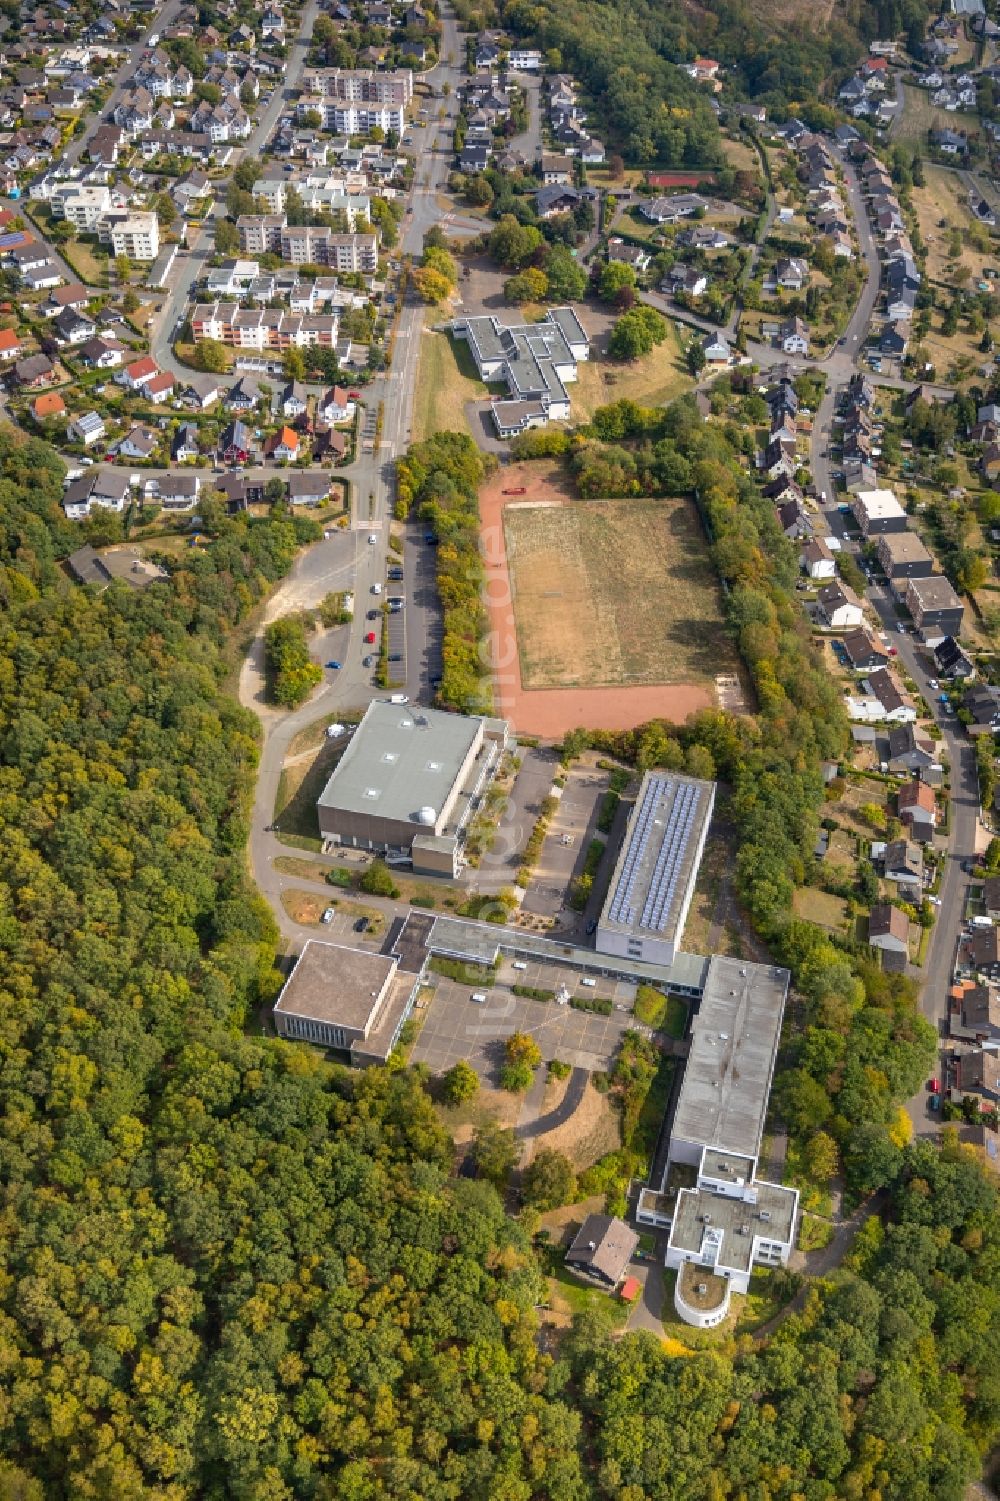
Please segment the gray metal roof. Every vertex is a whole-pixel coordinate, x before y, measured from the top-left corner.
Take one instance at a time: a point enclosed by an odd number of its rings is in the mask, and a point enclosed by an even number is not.
[[[601,918],[601,927],[616,932],[641,932],[676,940],[678,922],[695,865],[696,858],[714,803],[714,784],[701,779],[661,772],[647,772],[630,819],[627,837],[618,858]]]
[[[414,823],[415,832],[425,823],[417,816],[422,809],[433,808],[436,820],[451,795],[465,761],[482,730],[484,720],[380,700],[371,703],[318,801],[320,806],[384,819]],[[424,825],[433,832],[433,820]]]
[[[789,977],[787,970],[723,957],[712,957],[699,1009],[692,1025],[690,1050],[673,1122],[672,1137],[716,1148],[758,1156],[760,1148]]]

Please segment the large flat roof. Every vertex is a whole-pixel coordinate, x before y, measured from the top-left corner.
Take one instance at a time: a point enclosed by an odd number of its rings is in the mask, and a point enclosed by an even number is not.
[[[678,923],[704,831],[711,816],[715,784],[704,780],[670,773],[647,771],[629,822],[628,832],[614,871],[600,922],[603,928],[618,932],[643,933],[676,940]]]
[[[796,1190],[757,1180],[755,1184],[756,1198],[750,1202],[701,1190],[682,1189],[679,1193],[669,1240],[670,1245],[694,1255],[702,1251],[706,1238],[719,1245],[718,1266],[743,1271],[751,1269],[754,1237],[788,1243],[791,1239],[797,1204]]]
[[[390,956],[311,939],[306,943],[275,1005],[274,1011],[362,1031],[367,1027],[386,982],[394,972],[397,961]]]
[[[786,969],[715,956],[710,963],[698,1012],[692,1024],[690,1049],[672,1126],[672,1137],[709,1147],[759,1156],[789,977]]]
[[[452,792],[467,757],[482,729],[484,720],[380,700],[370,704],[318,801],[318,806],[414,824],[414,829],[432,827]],[[433,809],[434,820],[417,817],[424,809]]]

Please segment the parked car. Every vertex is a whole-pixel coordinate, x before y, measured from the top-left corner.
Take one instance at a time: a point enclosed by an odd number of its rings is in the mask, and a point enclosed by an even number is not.
[[[360,933],[367,931],[368,927],[368,919],[364,917],[359,917],[354,924],[354,931]]]
[[[930,1093],[940,1093],[941,1086],[940,1079],[936,1076],[929,1079],[927,1087]]]
[[[323,924],[328,924],[332,922],[335,914],[335,908],[329,907],[323,912],[321,920]]]
[[[342,665],[340,661],[331,659],[332,660],[327,661],[325,665],[327,669],[334,670],[339,670]]]
[[[375,632],[370,631],[365,634],[364,638],[365,644],[374,644],[376,640]]]

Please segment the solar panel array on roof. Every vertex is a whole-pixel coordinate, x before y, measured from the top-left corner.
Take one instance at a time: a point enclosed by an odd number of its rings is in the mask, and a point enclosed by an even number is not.
[[[688,783],[682,783],[677,789],[663,835],[661,847],[649,886],[640,921],[642,928],[662,932],[669,914],[682,862],[701,797],[701,788]]]
[[[662,784],[651,778],[646,783],[641,801],[634,815],[635,820],[626,858],[622,868],[609,913],[610,920],[625,923],[634,923],[632,899],[652,826],[654,814],[662,793]]]

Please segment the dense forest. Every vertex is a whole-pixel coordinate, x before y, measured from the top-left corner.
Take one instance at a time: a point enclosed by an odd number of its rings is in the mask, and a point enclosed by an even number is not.
[[[706,53],[722,63],[726,71],[725,101],[741,96],[757,99],[778,116],[815,105],[831,75],[850,69],[872,38],[903,34],[915,45],[923,36],[929,12],[928,0],[855,0],[833,7],[828,23],[817,26],[815,5],[804,2],[795,14],[787,3],[775,9],[749,0],[714,0],[698,5],[665,5],[646,0],[514,0],[459,0],[456,9],[463,22],[472,27],[500,22],[516,36],[532,38],[550,54],[549,60],[578,76],[610,143],[634,162],[709,168],[721,160],[717,125],[705,89],[689,79],[680,66]]]
[[[225,692],[252,608],[316,531],[278,508],[267,518],[213,516],[209,545],[166,558],[171,578],[139,592],[114,584],[102,594],[72,584],[60,563],[82,536],[60,516],[60,465],[44,445],[0,431],[0,989],[0,1496],[25,1501],[87,1498],[235,1501],[534,1501],[873,1497],[956,1501],[1000,1425],[1000,1386],[990,1357],[1000,1334],[1000,1221],[995,1190],[963,1148],[908,1148],[894,1160],[848,1265],[763,1345],[724,1343],[709,1352],[675,1356],[650,1336],[611,1337],[601,1314],[581,1317],[559,1346],[537,1337],[545,1291],[526,1213],[512,1220],[491,1185],[452,1177],[453,1152],[418,1069],[350,1072],[262,1034],[256,1012],[275,994],[274,927],[245,876],[244,847],[256,755],[256,722]],[[732,459],[694,454],[694,427],[683,409],[664,438],[698,465]],[[788,772],[764,734],[758,783]],[[644,755],[670,757],[669,734],[659,729],[644,741]],[[789,725],[805,751],[800,689]]]

